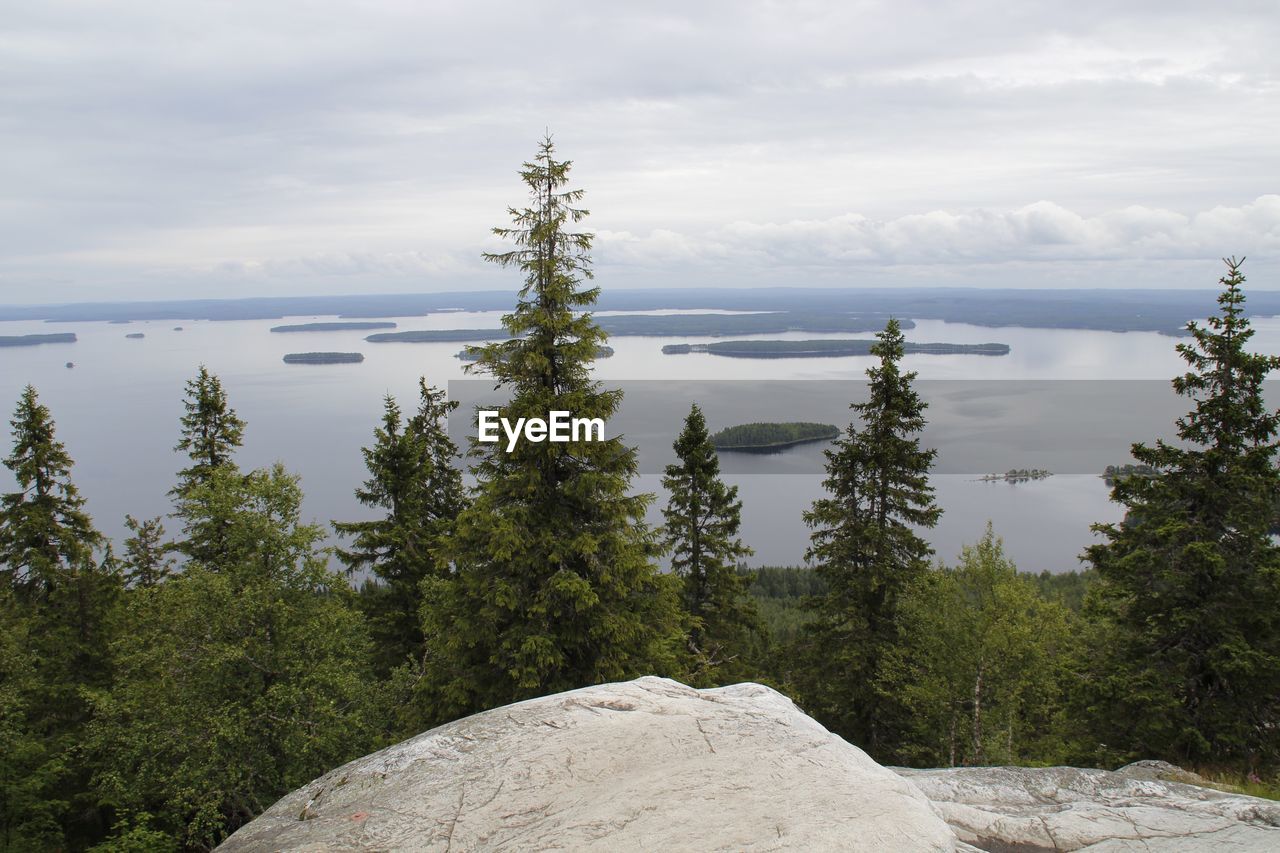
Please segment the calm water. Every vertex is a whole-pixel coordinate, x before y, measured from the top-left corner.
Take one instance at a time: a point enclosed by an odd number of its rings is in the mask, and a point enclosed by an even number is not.
[[[240,463],[247,468],[281,461],[303,477],[306,515],[319,521],[366,517],[351,492],[365,476],[360,453],[379,418],[382,397],[390,392],[411,408],[420,374],[437,386],[464,376],[457,354],[462,344],[368,344],[360,331],[271,335],[267,329],[282,322],[336,319],[299,317],[281,321],[90,323],[0,322],[0,335],[72,331],[78,343],[0,349],[0,405],[10,412],[24,384],[34,383],[57,421],[58,433],[76,461],[74,476],[101,530],[119,538],[125,513],[148,517],[168,511],[166,493],[183,461],[174,453],[185,382],[202,362],[221,377],[234,407],[249,424]],[[1018,485],[976,482],[972,476],[948,475],[934,478],[944,519],[929,536],[940,556],[952,560],[962,544],[977,539],[989,518],[1021,569],[1057,571],[1076,568],[1079,551],[1093,540],[1089,524],[1119,519],[1100,478],[1073,474]],[[1183,369],[1172,338],[1156,334],[981,327],[922,320],[906,337],[914,341],[1005,342],[1013,348],[1007,357],[909,355],[904,362],[924,379],[1167,379]],[[617,355],[596,365],[600,379],[860,379],[873,358],[742,360],[699,354],[662,356],[662,344],[712,338],[625,338],[611,340]],[[808,537],[800,514],[820,492],[819,477],[771,473],[766,459],[759,474],[733,474],[744,502],[744,538],[756,551],[756,564],[799,563]],[[395,319],[401,328],[496,328],[500,314],[463,312]],[[288,351],[362,351],[367,359],[359,365],[284,365],[280,359]],[[1280,319],[1257,319],[1256,349],[1280,354]],[[658,475],[644,475],[637,483],[639,489],[661,492]],[[849,337],[803,333],[768,338]],[[807,446],[788,452],[821,454],[821,447]],[[125,334],[143,332],[142,340],[126,339]],[[651,514],[658,522],[661,495]]]

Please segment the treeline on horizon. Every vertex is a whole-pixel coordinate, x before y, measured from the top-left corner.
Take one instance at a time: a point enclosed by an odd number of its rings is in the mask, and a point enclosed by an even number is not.
[[[346,761],[453,719],[534,696],[656,673],[703,687],[754,679],[775,686],[828,727],[883,762],[921,766],[1063,763],[1110,766],[1145,757],[1270,780],[1280,766],[1280,551],[1270,535],[1280,483],[1276,460],[1279,417],[1262,404],[1260,384],[1280,359],[1249,353],[1239,265],[1231,261],[1215,315],[1178,347],[1189,368],[1173,385],[1195,405],[1179,425],[1180,446],[1134,444],[1133,458],[1155,474],[1115,475],[1111,495],[1127,512],[1086,554],[1089,572],[1059,577],[1021,575],[988,525],[952,564],[939,563],[918,531],[939,521],[929,474],[935,453],[919,445],[926,409],[900,365],[905,341],[894,319],[878,334],[867,397],[827,453],[825,494],[803,513],[812,533],[807,569],[745,571],[737,489],[724,484],[702,411],[692,406],[662,483],[669,495],[658,530],[644,522],[651,495],[633,493],[637,452],[619,441],[472,446],[474,487],[464,488],[460,455],[444,424],[455,404],[424,380],[410,410],[389,397],[364,456],[369,478],[355,492],[374,519],[334,523],[345,575],[328,569],[324,529],[301,520],[299,480],[280,465],[245,472],[235,462],[245,429],[219,379],[204,368],[187,384],[170,518],[126,519],[130,534],[118,549],[97,532],[72,481],[72,461],[35,389],[28,386],[15,410],[9,467],[19,488],[0,497],[0,850],[208,850],[287,792]],[[622,396],[590,378],[590,365],[607,336],[586,311],[597,302],[580,199],[548,138],[522,172],[531,199],[499,233],[513,248],[486,258],[525,274],[515,309],[503,319],[508,338],[478,348],[471,369],[511,391],[503,418],[542,417],[556,409],[608,420]]]

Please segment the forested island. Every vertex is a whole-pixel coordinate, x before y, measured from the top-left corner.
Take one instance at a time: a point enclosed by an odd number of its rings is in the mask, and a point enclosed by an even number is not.
[[[479,360],[479,350],[464,349],[455,354],[455,357],[464,362],[474,362]],[[615,352],[612,347],[602,345],[596,348],[595,359],[611,358]]]
[[[671,344],[662,346],[662,353],[671,355],[698,352],[721,356],[743,358],[799,358],[860,356],[871,355],[871,349],[876,342],[872,339],[819,339],[815,340],[753,340],[727,341],[698,344]],[[952,343],[924,343],[904,342],[904,354],[966,354],[990,356],[1008,355],[1010,346],[1000,343],[960,344]]]
[[[983,482],[995,482],[1002,481],[1012,483],[1018,483],[1045,479],[1052,476],[1052,472],[1044,469],[1011,469],[1002,474],[996,473],[984,475],[978,479]]]
[[[340,331],[367,331],[377,329],[393,329],[397,327],[396,322],[388,322],[341,321],[339,322],[317,322],[275,326],[269,330],[273,333],[294,333]]]
[[[1158,471],[1152,466],[1145,464],[1125,464],[1121,465],[1107,465],[1101,476],[1108,486],[1113,486],[1117,480],[1129,477],[1154,478],[1158,475]]]
[[[830,315],[795,312],[743,314],[633,315],[618,315],[597,318],[596,325],[612,336],[633,336],[656,337],[687,335],[719,336],[724,335],[781,333],[794,331],[828,333],[869,331],[882,325],[883,320],[849,314],[834,314]],[[483,341],[504,339],[510,335],[502,329],[418,330],[370,335],[364,340],[375,343],[399,342],[420,343],[456,341]],[[900,325],[910,329],[914,324],[904,320]]]
[[[77,336],[73,333],[54,333],[52,334],[34,334],[11,336],[0,336],[0,347],[33,346],[50,343],[73,343],[77,341]]]
[[[130,333],[125,335],[125,339],[145,339],[145,333]]]
[[[809,422],[759,422],[728,427],[711,435],[712,444],[716,450],[757,453],[775,452],[795,445],[818,441],[829,441],[839,436],[839,429],[833,425]]]
[[[304,353],[290,353],[283,356],[283,361],[288,364],[332,364],[361,363],[364,359],[363,354],[358,352],[308,352]]]

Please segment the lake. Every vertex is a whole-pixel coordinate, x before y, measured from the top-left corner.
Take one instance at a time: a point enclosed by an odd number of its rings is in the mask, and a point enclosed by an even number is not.
[[[0,404],[9,413],[26,383],[34,384],[57,422],[58,434],[77,463],[73,475],[99,528],[116,539],[122,535],[124,514],[151,517],[168,511],[167,493],[184,461],[174,452],[185,383],[203,363],[222,378],[232,404],[248,425],[240,465],[255,468],[278,460],[303,477],[306,516],[323,523],[369,517],[351,494],[365,476],[360,452],[380,418],[383,395],[393,394],[411,409],[420,374],[437,386],[464,378],[458,343],[369,344],[361,331],[271,334],[272,325],[337,319],[332,317],[291,317],[283,321],[159,321],[124,324],[0,322],[0,335],[75,331],[78,343],[0,349]],[[940,474],[933,479],[944,514],[938,527],[926,534],[941,557],[952,561],[963,543],[976,541],[989,519],[1020,568],[1030,571],[1075,569],[1080,550],[1094,540],[1089,524],[1119,520],[1120,512],[1108,502],[1106,485],[1091,470],[1058,474],[1046,480],[1019,484],[977,482],[975,472]],[[1153,333],[982,327],[921,320],[905,335],[911,341],[964,343],[1003,342],[1013,348],[1006,357],[911,355],[903,363],[923,380],[1167,380],[1184,369],[1173,338]],[[808,537],[800,514],[820,493],[821,446],[807,445],[775,456],[726,464],[726,480],[738,485],[743,502],[743,538],[756,552],[752,565],[800,563]],[[615,357],[598,362],[594,374],[603,381],[806,381],[860,380],[873,358],[735,360],[706,354],[662,355],[664,343],[709,342],[714,338],[612,338]],[[394,318],[400,329],[496,328],[501,314],[493,312],[446,312],[423,317]],[[285,365],[284,354],[304,351],[362,351],[363,364]],[[1253,349],[1280,354],[1280,319],[1258,318]],[[661,492],[657,468],[637,478],[638,490]],[[797,333],[758,337],[801,339],[851,336]],[[661,494],[650,517],[660,522]]]

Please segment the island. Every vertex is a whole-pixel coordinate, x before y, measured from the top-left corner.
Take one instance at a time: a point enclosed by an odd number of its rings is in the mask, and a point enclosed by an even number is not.
[[[173,326],[173,331],[180,332],[184,330],[184,327],[180,326],[175,326],[174,328]]]
[[[508,339],[511,335],[504,329],[451,329],[447,330],[418,330],[390,333],[380,333],[367,336],[365,340],[372,343],[419,343],[484,341]]]
[[[1052,472],[1042,469],[1012,469],[1002,474],[987,474],[978,479],[983,482],[995,482],[1000,481],[1012,483],[1019,483],[1034,480],[1041,480],[1052,476]]]
[[[317,322],[276,326],[269,330],[273,333],[293,333],[339,331],[365,331],[377,329],[393,329],[397,327],[396,322],[363,322],[344,321],[342,322]]]
[[[74,362],[67,361],[65,365],[66,369],[71,369],[75,367],[75,366]]]
[[[1160,475],[1156,468],[1146,464],[1125,464],[1121,465],[1108,465],[1100,476],[1104,479],[1107,486],[1114,486],[1117,480],[1126,478],[1135,477],[1146,479],[1152,479]]]
[[[728,427],[711,435],[712,444],[719,451],[758,453],[773,453],[796,445],[820,441],[829,441],[839,436],[839,430],[835,425],[807,422],[784,422],[778,423],[759,422]]]
[[[456,353],[455,357],[465,362],[473,362],[478,361],[479,355],[478,350],[465,349]],[[598,346],[594,357],[598,359],[608,358],[614,355],[614,350],[610,346]]]
[[[51,334],[34,334],[10,336],[0,336],[0,347],[33,346],[52,343],[75,343],[78,339],[74,333],[53,333]]]
[[[337,364],[360,363],[364,360],[363,354],[358,352],[307,352],[303,353],[290,353],[283,356],[283,361],[288,364]]]
[[[141,339],[145,338],[145,333],[130,333],[125,335],[125,338],[130,339]]]
[[[724,341],[701,344],[671,344],[662,346],[662,353],[670,355],[702,352],[720,356],[743,358],[801,358],[861,356],[870,355],[872,346],[877,342],[873,339],[819,339],[815,340],[754,340]],[[1011,347],[1002,343],[959,344],[953,343],[920,343],[904,342],[904,353],[909,354],[958,354],[992,356],[1008,355]]]

